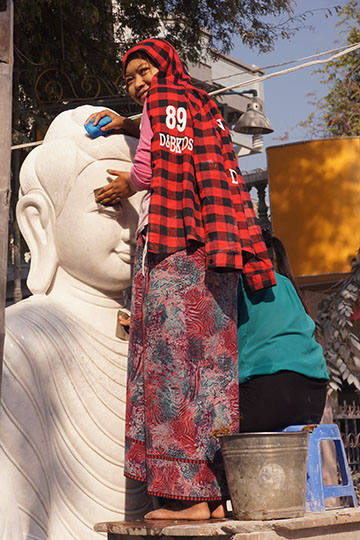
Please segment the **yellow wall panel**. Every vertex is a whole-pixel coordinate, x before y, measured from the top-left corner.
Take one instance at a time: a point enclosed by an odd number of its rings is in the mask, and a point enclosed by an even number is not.
[[[360,248],[360,137],[353,138],[320,140],[276,146],[267,148],[267,154],[273,234],[283,241],[287,249],[294,275],[303,276],[349,272],[351,260]]]

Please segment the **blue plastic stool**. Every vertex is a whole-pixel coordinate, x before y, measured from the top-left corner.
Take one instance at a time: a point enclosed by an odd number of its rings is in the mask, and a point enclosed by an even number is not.
[[[349,497],[351,500],[351,506],[357,507],[358,505],[348,464],[347,459],[338,426],[335,424],[318,424],[314,431],[309,433],[309,440],[306,493],[305,512],[316,512],[325,511],[326,507],[325,502],[326,498],[333,497]],[[333,440],[335,445],[337,458],[341,477],[341,484],[337,485],[324,485],[320,441]],[[301,431],[304,426],[300,425],[295,425],[286,427],[283,431]]]

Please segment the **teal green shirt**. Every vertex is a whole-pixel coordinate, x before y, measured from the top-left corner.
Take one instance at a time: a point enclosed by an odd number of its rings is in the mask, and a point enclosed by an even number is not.
[[[248,295],[244,288],[242,278],[240,278],[238,292],[238,346],[239,368],[239,383],[244,382],[256,375],[272,374],[282,370],[290,370],[312,378],[329,379],[326,364],[321,345],[317,343],[314,337],[315,324],[304,308],[292,283],[285,277],[276,273],[277,285]]]

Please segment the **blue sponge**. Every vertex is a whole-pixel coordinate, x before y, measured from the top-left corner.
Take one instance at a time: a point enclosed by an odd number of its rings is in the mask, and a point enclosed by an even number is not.
[[[104,116],[104,117],[100,119],[96,126],[93,125],[93,123],[94,119],[92,119],[86,124],[84,126],[86,130],[92,138],[96,138],[100,136],[105,136],[115,132],[115,130],[110,130],[105,132],[101,131],[101,129],[100,128],[106,125],[111,122],[112,119],[108,116]]]

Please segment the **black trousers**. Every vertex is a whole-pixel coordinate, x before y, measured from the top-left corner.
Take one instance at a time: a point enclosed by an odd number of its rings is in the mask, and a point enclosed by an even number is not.
[[[291,371],[282,371],[274,374],[255,376],[248,381],[239,385],[240,407],[240,432],[254,432],[277,431],[290,425],[313,424],[319,423],[323,413],[326,397],[328,380],[313,379]]]

